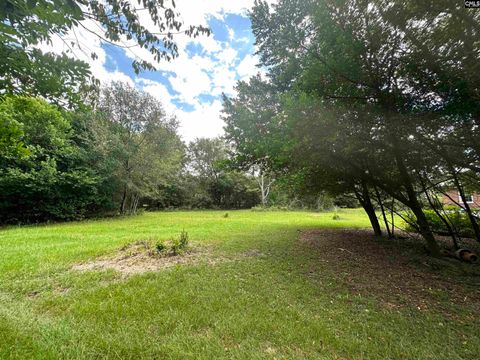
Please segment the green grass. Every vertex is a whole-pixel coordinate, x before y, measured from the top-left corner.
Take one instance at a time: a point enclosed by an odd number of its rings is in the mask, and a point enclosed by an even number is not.
[[[0,230],[0,359],[98,358],[213,359],[223,358],[236,359],[480,359],[479,322],[444,319],[441,314],[413,309],[387,310],[372,298],[350,294],[344,286],[336,282],[328,265],[297,245],[298,229],[329,227],[368,227],[368,220],[359,209],[339,212],[340,220],[332,220],[333,213],[231,211],[224,217],[225,211],[210,211],[147,213],[134,217],[41,226],[13,227]],[[82,272],[72,270],[72,265],[110,253],[130,242],[148,238],[168,239],[179,234],[185,228],[194,245],[208,245],[213,249],[210,255],[236,259],[211,265],[204,263],[177,266],[160,271],[123,278],[113,270]],[[248,250],[256,250],[261,256],[240,256]],[[313,265],[318,269],[313,275],[308,271]]]

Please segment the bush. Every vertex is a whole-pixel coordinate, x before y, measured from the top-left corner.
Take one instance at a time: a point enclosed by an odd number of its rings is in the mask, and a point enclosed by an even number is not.
[[[146,247],[150,249],[154,248],[154,252],[150,251],[150,255],[169,256],[175,256],[184,254],[187,250],[189,245],[189,239],[188,234],[184,229],[178,237],[170,239],[168,241],[153,239],[148,240]]]
[[[468,216],[464,210],[457,208],[449,208],[445,210],[447,219],[451,225],[453,229],[457,232],[459,236],[471,238],[475,236]],[[441,219],[435,212],[434,210],[424,210],[425,215],[429,224],[433,232],[440,235],[449,235],[447,227]],[[405,217],[409,222],[415,224],[415,217],[413,213],[409,212]],[[417,230],[413,225],[406,223],[406,231],[417,232]]]
[[[189,243],[188,234],[185,230],[183,230],[178,238],[173,238],[171,241],[171,245],[170,249],[173,256],[182,255],[187,249]]]
[[[183,230],[180,235],[179,241],[180,245],[182,248],[186,248],[188,246],[189,242],[188,233],[184,230]]]

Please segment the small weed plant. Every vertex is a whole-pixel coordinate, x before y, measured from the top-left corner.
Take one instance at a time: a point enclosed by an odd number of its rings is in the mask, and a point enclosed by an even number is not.
[[[167,255],[175,256],[184,254],[188,250],[189,240],[188,231],[187,233],[184,229],[177,238],[172,238],[169,242],[165,242],[159,239],[155,244],[156,255],[162,255],[160,256]]]
[[[156,250],[158,254],[162,254],[166,252],[167,248],[166,244],[161,240],[160,240],[156,242],[155,247]]]

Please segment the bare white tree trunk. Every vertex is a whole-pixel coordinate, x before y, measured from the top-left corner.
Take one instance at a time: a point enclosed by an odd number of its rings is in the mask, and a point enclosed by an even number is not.
[[[140,195],[136,194],[134,194],[132,198],[131,204],[130,211],[131,214],[135,214],[137,211],[139,201],[140,197]]]
[[[270,193],[271,187],[274,182],[274,179],[268,180],[267,181],[262,171],[260,174],[257,178],[257,182],[259,186],[261,197],[262,206],[264,207],[267,206],[268,201],[268,197]]]

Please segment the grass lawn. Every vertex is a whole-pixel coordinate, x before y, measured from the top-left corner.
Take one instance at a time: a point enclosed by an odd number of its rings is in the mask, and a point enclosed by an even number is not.
[[[229,211],[229,217],[224,217],[225,211],[167,212],[147,213],[134,217],[41,226],[13,227],[0,230],[0,359],[98,358],[217,359],[480,359],[480,323],[477,317],[470,318],[461,308],[455,309],[456,316],[448,318],[432,308],[420,310],[413,306],[394,308],[385,307],[371,295],[352,293],[335,275],[334,268],[298,242],[299,230],[339,227],[368,227],[368,220],[361,210],[343,210],[339,220],[332,220],[332,213]],[[188,231],[193,247],[206,247],[205,260],[177,265],[157,271],[125,276],[115,270],[77,271],[74,266],[117,251],[126,244],[148,238],[169,239],[184,230]],[[438,296],[439,301],[449,302],[448,297]]]

